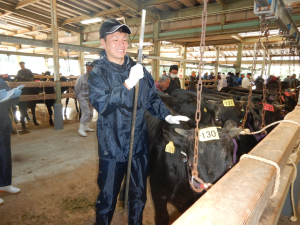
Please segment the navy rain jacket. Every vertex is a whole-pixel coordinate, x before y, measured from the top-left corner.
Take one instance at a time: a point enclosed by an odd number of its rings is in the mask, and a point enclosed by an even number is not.
[[[100,59],[94,61],[95,68],[90,72],[88,80],[90,91],[89,97],[92,106],[99,112],[97,125],[98,148],[100,159],[115,160],[119,162],[124,162],[128,161],[132,115],[134,98],[134,87],[130,91],[125,87],[124,82],[128,78],[131,67],[136,64],[129,56],[125,56],[123,65],[119,65],[111,62],[107,59],[106,51],[102,51],[100,55]],[[144,77],[140,80],[136,122],[134,139],[133,154],[133,158],[144,154],[148,154],[148,135],[144,113],[146,108],[153,116],[159,119],[164,120],[166,116],[171,114],[157,94],[154,81],[149,72],[144,67]]]

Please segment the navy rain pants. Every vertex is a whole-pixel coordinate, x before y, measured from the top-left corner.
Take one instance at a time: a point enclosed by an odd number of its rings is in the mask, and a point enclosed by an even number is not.
[[[7,186],[11,185],[12,181],[12,171],[11,152],[11,134],[5,134],[7,135],[0,136],[0,187]]]
[[[121,184],[123,180],[124,176],[127,171],[127,162],[117,162],[114,160],[101,160],[100,158],[99,163],[98,184],[100,191],[96,204],[96,225],[107,225],[111,223],[115,209],[117,201],[117,197],[120,191]],[[146,201],[146,188],[148,169],[148,157],[145,153],[144,155],[133,158],[132,161],[130,179],[129,189],[128,204],[128,225],[142,225],[142,216]]]

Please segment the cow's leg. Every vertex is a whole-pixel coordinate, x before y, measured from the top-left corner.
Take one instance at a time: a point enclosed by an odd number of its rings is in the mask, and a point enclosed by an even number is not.
[[[20,118],[22,126],[22,129],[26,129],[25,120],[25,115],[27,111],[27,107],[24,106],[20,104],[19,107],[20,114]]]
[[[66,114],[66,110],[69,102],[69,98],[66,99],[65,111],[64,109],[64,114]]]
[[[52,110],[52,106],[51,102],[47,102],[46,100],[46,104],[49,116],[49,120],[50,126],[54,126],[54,124],[52,118],[53,111]]]
[[[31,106],[31,110],[33,118],[33,121],[36,127],[37,126],[40,124],[36,121],[35,110],[36,104],[35,104]]]
[[[27,121],[31,121],[30,120],[28,113],[28,109],[26,108],[27,109],[23,112],[25,113],[24,116],[27,120]]]
[[[76,110],[76,112],[79,113],[77,102],[77,99],[75,97],[74,99]]]
[[[167,196],[163,193],[163,189],[150,175],[150,179],[151,193],[154,205],[155,211],[155,224],[158,225],[167,225],[169,222],[169,214],[167,210]]]

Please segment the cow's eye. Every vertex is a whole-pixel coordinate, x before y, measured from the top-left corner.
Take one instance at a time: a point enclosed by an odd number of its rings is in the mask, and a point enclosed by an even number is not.
[[[260,126],[260,123],[257,122],[256,125],[259,126]]]
[[[242,121],[244,120],[240,120],[240,123],[244,122]]]
[[[220,121],[218,118],[214,119],[218,122]]]

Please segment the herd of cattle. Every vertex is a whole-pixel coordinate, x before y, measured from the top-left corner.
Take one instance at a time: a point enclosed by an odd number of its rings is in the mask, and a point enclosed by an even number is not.
[[[150,113],[146,112],[145,117],[147,122],[148,128],[150,147],[150,169],[149,173],[152,198],[154,203],[156,219],[155,220],[156,224],[168,224],[169,220],[169,215],[167,209],[167,202],[170,202],[182,213],[190,207],[203,193],[196,193],[190,187],[191,175],[194,153],[194,131],[196,126],[195,115],[197,103],[197,97],[196,93],[180,89],[176,89],[171,95],[167,95],[158,91],[159,96],[174,115],[183,115],[189,117],[191,120],[187,122],[182,122],[178,125],[172,125],[153,117]],[[208,89],[203,87],[201,102],[201,113],[200,128],[217,127],[219,139],[203,142],[199,141],[198,158],[198,167],[199,177],[206,183],[215,183],[238,161],[240,156],[252,150],[274,127],[267,128],[267,134],[255,135],[239,135],[242,130],[241,125],[245,116],[249,91],[248,89],[226,87],[220,92]],[[278,84],[267,85],[266,103],[273,106],[265,110],[265,126],[276,121],[282,120],[286,114],[293,110],[297,103],[294,97],[295,93],[289,91],[287,83],[282,82],[282,89],[281,100],[280,102],[279,88]],[[262,122],[262,110],[264,106],[262,103],[263,97],[262,84],[257,84],[255,89],[252,94],[250,106],[244,126],[252,131],[260,131]],[[34,108],[37,103],[44,103],[44,101],[29,101],[19,103],[22,124],[23,128],[25,127],[24,118],[27,113],[27,108],[31,108],[34,123],[37,124],[34,112]],[[50,125],[53,125],[51,107],[55,101],[46,99],[46,104],[49,112],[50,120],[49,118]],[[35,94],[39,91],[34,88],[24,88],[21,95]],[[173,152],[166,152],[166,147],[169,142],[173,142],[175,149]],[[45,93],[54,93],[54,88],[45,88]],[[225,105],[224,100],[232,100],[230,105]],[[67,79],[62,77],[61,81],[67,81]],[[121,190],[120,199],[122,200],[123,195]],[[62,92],[66,91],[67,88],[62,88]]]

